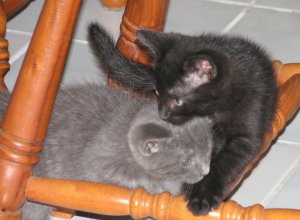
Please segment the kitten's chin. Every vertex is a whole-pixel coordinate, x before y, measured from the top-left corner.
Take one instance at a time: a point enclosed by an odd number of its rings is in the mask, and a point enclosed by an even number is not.
[[[167,119],[162,119],[170,123],[175,125],[179,125],[183,124],[189,120],[190,119],[192,118],[188,117],[178,116],[175,116],[171,117]]]
[[[203,178],[205,176],[200,176],[196,177],[196,175],[192,177],[188,177],[185,179],[185,183],[190,184],[194,184],[200,182]]]

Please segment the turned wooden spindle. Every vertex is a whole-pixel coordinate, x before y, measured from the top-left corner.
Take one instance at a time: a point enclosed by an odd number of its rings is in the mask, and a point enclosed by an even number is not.
[[[41,150],[47,127],[51,110],[60,78],[74,25],[80,3],[80,0],[62,0],[58,1],[46,0],[43,7],[31,41],[25,57],[7,109],[2,120],[0,134],[0,220],[14,219],[12,220],[20,219],[20,214],[18,210],[24,201],[25,197],[25,186],[28,179],[32,174],[32,165],[36,163],[39,158],[38,154]]]
[[[168,192],[152,195],[140,188],[132,190],[109,184],[92,183],[81,181],[37,178],[33,177],[28,181],[27,190],[27,198],[32,201],[40,202],[55,206],[62,206],[70,209],[87,211],[92,213],[117,216],[131,215],[135,219],[141,219],[147,217],[151,217],[160,220],[251,220],[293,220],[300,219],[300,210],[282,209],[264,209],[260,204],[245,208],[232,201],[226,202],[220,205],[218,209],[211,212],[206,216],[194,216],[188,211],[183,196],[171,196]]]
[[[2,1],[0,1],[0,91],[7,90],[7,88],[4,82],[4,77],[8,70],[9,70],[10,66],[8,62],[9,58],[8,45],[8,41],[3,37],[5,37],[6,27],[6,13]]]
[[[127,0],[125,9],[120,27],[120,34],[119,38],[117,42],[117,47],[121,54],[133,61],[138,62],[144,64],[149,64],[150,60],[149,56],[137,46],[136,37],[136,29],[146,29],[154,31],[162,31],[164,24],[165,13],[167,6],[168,0]],[[127,91],[127,88],[125,88],[118,82],[113,81],[109,76],[107,84],[110,86],[117,88],[123,91]],[[134,95],[141,96],[145,95],[135,93]]]
[[[137,29],[148,29],[154,31],[160,31],[163,29],[165,12],[167,5],[167,0],[127,0],[126,6],[122,21],[120,28],[120,36],[117,43],[117,47],[123,55],[132,60],[145,64],[149,64],[149,57],[145,53],[140,50],[136,44],[136,37],[135,33]]]

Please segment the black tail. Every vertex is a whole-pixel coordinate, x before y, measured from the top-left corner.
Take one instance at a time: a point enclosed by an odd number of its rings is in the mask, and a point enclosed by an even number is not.
[[[121,55],[115,47],[115,43],[109,33],[102,27],[96,23],[90,24],[88,29],[89,33],[89,40],[91,47],[94,51],[94,52],[102,67],[105,71],[110,77],[118,82],[123,86],[130,89],[141,92],[146,93],[153,93],[155,86],[155,81],[152,73],[149,67],[144,66],[140,64],[135,63],[127,59]]]

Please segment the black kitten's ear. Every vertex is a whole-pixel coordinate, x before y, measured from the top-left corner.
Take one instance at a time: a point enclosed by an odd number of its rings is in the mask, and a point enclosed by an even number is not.
[[[187,58],[184,63],[183,68],[185,74],[183,80],[187,83],[193,87],[197,87],[203,84],[209,83],[209,82],[217,76],[217,68],[215,64],[209,56],[205,54],[198,54],[196,55],[192,55],[188,57]]]
[[[136,34],[137,36],[137,43],[140,45],[141,49],[147,52],[156,60],[161,56],[168,51],[173,41],[169,36],[169,34],[160,32],[156,32],[145,30],[137,30]]]
[[[144,143],[140,145],[140,149],[141,153],[145,156],[150,156],[155,153],[159,151],[159,141],[154,139],[151,139],[144,142]]]

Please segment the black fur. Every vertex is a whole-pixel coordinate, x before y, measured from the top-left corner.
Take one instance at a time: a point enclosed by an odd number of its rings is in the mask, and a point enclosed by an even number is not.
[[[190,36],[173,33],[158,33],[140,30],[136,33],[140,44],[152,55],[153,61],[151,65],[151,71],[141,71],[141,66],[137,69],[132,67],[129,72],[123,72],[123,69],[128,69],[125,64],[117,70],[110,68],[114,62],[118,62],[116,55],[107,68],[124,84],[138,85],[141,81],[146,80],[148,85],[154,84],[157,91],[158,107],[161,118],[174,124],[181,124],[194,117],[203,116],[209,116],[214,120],[216,136],[226,137],[226,142],[221,148],[215,149],[210,172],[203,180],[193,185],[188,185],[184,191],[188,204],[188,208],[195,214],[207,214],[212,208],[216,208],[228,195],[227,189],[236,176],[242,172],[247,164],[252,160],[263,141],[263,135],[270,125],[275,108],[277,95],[276,82],[271,60],[264,50],[254,42],[240,37],[209,34],[205,34],[198,36]],[[90,27],[90,38],[99,49],[107,47],[101,39],[109,37],[99,26],[95,32],[96,23]],[[112,54],[118,54],[112,46],[110,53],[97,54],[99,59],[102,63]],[[143,87],[137,87],[140,91]],[[149,87],[145,87],[147,93]]]
[[[149,67],[139,64],[132,62],[121,55],[116,49],[112,38],[103,28],[99,27],[96,23],[92,23],[89,27],[89,41],[92,49],[97,57],[102,57],[99,60],[101,66],[111,78],[122,84],[123,86],[136,91],[141,91],[145,93],[153,93],[155,89],[154,78],[151,72]]]

